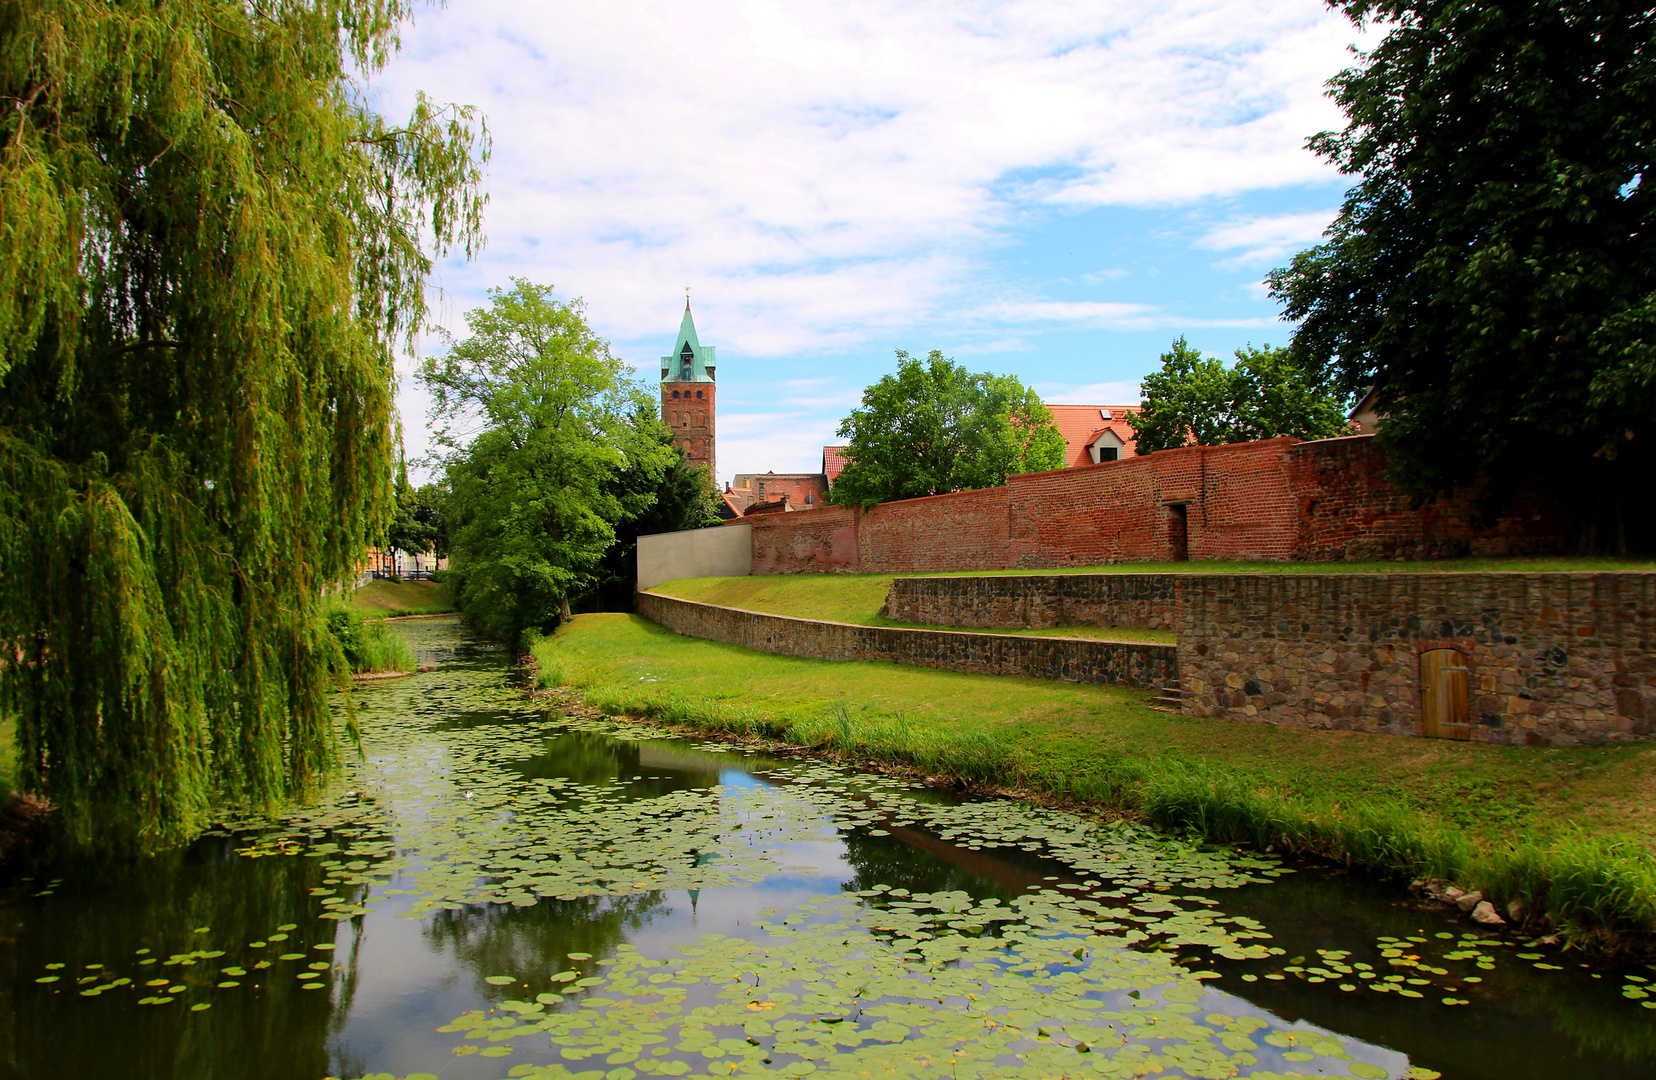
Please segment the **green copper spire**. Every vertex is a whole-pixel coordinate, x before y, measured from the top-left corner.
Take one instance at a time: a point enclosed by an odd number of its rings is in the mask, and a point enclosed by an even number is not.
[[[700,345],[687,299],[681,324],[672,354],[661,358],[662,382],[712,382],[715,378],[715,347]]]

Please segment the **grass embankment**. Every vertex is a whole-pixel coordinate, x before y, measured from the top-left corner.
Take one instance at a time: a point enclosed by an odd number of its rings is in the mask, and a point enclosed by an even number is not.
[[[778,739],[847,758],[913,767],[932,775],[1138,816],[1175,832],[1192,831],[1216,840],[1315,852],[1365,867],[1481,888],[1502,908],[1514,898],[1596,948],[1651,947],[1656,941],[1656,745],[1597,748],[1518,748],[1338,732],[1314,732],[1177,716],[1149,709],[1144,694],[1123,688],[971,675],[902,666],[793,659],[677,635],[633,615],[582,615],[534,647],[543,684],[579,687],[594,708],[714,731]]]
[[[896,621],[880,614],[894,575],[859,575],[815,574],[684,579],[657,585],[650,591],[677,598],[765,613],[862,625],[920,629],[969,630],[969,632],[1091,638],[1118,641],[1172,644],[1175,638],[1171,631],[1085,625],[1037,629],[943,627]]]
[[[1656,570],[1656,562],[1649,560],[1558,558],[1451,559],[1427,563],[1393,562],[1297,563],[1224,561],[1165,563],[1127,563],[1090,567],[1032,570],[1003,570],[910,575],[873,574],[802,574],[683,579],[654,586],[651,591],[672,597],[772,614],[866,625],[927,629],[965,629],[900,622],[879,614],[895,576],[1004,576],[1030,574],[1123,573],[1384,573],[1414,572]],[[1110,640],[1155,643],[1173,643],[1172,631],[1090,626],[1067,626],[1042,629],[971,629],[975,632],[1099,638]]]
[[[450,613],[458,610],[442,583],[423,580],[406,580],[398,582],[382,579],[377,579],[354,591],[345,604],[348,609],[362,616],[379,617]]]

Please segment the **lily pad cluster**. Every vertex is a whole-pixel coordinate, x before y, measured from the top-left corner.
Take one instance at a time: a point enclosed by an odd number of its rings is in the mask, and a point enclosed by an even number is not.
[[[440,1030],[462,1035],[456,1054],[553,1056],[555,1060],[525,1062],[507,1070],[508,1077],[627,1080],[640,1076],[713,1077],[770,1074],[787,1077],[946,1076],[965,1078],[1181,1075],[1196,1078],[1320,1075],[1374,1078],[1436,1075],[1407,1067],[1396,1054],[1361,1047],[1317,1029],[1287,1026],[1254,1012],[1237,1012],[1237,1000],[1212,991],[1165,952],[1132,949],[1117,935],[1100,935],[1082,914],[1033,902],[979,904],[963,893],[894,897],[878,890],[873,908],[847,895],[803,905],[782,921],[760,923],[765,936],[745,941],[711,934],[658,960],[624,945],[592,977],[564,971],[571,994],[545,993],[532,1000],[505,999],[495,1010],[467,1012]]]

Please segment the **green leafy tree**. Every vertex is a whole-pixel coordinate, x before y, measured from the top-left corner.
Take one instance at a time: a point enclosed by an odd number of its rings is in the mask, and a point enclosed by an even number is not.
[[[1289,349],[1247,346],[1236,351],[1236,365],[1227,368],[1218,358],[1205,357],[1181,335],[1161,357],[1161,369],[1142,380],[1143,411],[1127,415],[1139,455],[1186,445],[1217,445],[1290,435],[1302,439],[1324,438],[1348,433],[1344,396],[1308,375],[1290,359]]]
[[[1649,175],[1656,138],[1656,8],[1622,1],[1485,3],[1357,0],[1339,5],[1354,19],[1391,25],[1382,42],[1329,84],[1349,122],[1343,131],[1321,133],[1309,145],[1344,171],[1358,176],[1324,243],[1299,255],[1269,279],[1289,318],[1301,321],[1293,342],[1297,358],[1357,394],[1375,385],[1396,477],[1427,494],[1488,477],[1497,495],[1533,472],[1552,470],[1560,485],[1606,501],[1610,515],[1589,515],[1607,530],[1583,541],[1612,548],[1628,541],[1620,511],[1647,505],[1656,396],[1656,186]]]
[[[439,508],[431,501],[432,485],[416,488],[408,484],[405,477],[395,491],[392,518],[387,530],[387,549],[412,554],[424,554],[433,550],[443,539]]]
[[[637,574],[637,540],[639,536],[720,525],[716,511],[718,502],[705,468],[687,461],[670,428],[660,420],[653,401],[635,410],[632,420],[638,439],[656,444],[660,452],[632,456],[610,482],[612,494],[626,505],[644,507],[614,523],[615,539],[599,563],[592,588],[581,598],[580,610],[633,611]],[[646,506],[644,497],[653,494]]]
[[[334,763],[326,671],[334,650],[318,612],[320,590],[348,574],[387,515],[393,471],[393,351],[422,321],[431,255],[458,245],[469,254],[479,237],[481,143],[471,112],[418,102],[407,121],[392,125],[370,110],[356,73],[377,71],[393,48],[406,0],[320,0],[275,4],[13,0],[0,3],[0,527],[0,690],[18,722],[20,784],[53,800],[72,842],[153,850],[194,836],[215,795],[264,808],[309,791]]]
[[[848,442],[848,465],[835,480],[830,497],[834,503],[869,506],[881,502],[998,485],[1014,474],[1063,467],[1065,444],[1048,410],[1036,394],[1013,377],[971,373],[933,349],[925,362],[897,349],[898,371],[864,390],[862,405],[841,423],[837,435]]]
[[[601,559],[616,539],[615,523],[645,512],[658,498],[653,486],[617,484],[616,478],[630,468],[659,479],[679,454],[658,436],[650,397],[586,324],[582,302],[553,300],[551,288],[516,279],[511,290],[491,289],[491,305],[467,313],[470,336],[422,363],[420,378],[433,394],[432,417],[442,425],[433,436],[445,463],[452,548],[447,581],[457,602],[475,623],[512,644],[520,644],[526,631],[547,629],[569,614],[569,600],[594,586]]]

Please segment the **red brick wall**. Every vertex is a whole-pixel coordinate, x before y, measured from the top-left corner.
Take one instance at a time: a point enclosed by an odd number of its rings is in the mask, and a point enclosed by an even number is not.
[[[858,546],[858,511],[852,508],[832,506],[814,510],[783,514],[761,515],[743,519],[753,525],[753,574],[761,574],[840,571],[855,572],[859,569]]]
[[[1298,444],[1287,454],[1287,468],[1300,532],[1291,557],[1302,560],[1421,559],[1562,551],[1567,541],[1567,514],[1553,502],[1528,492],[1512,500],[1509,510],[1491,521],[1479,521],[1475,491],[1458,491],[1419,506],[1385,476],[1386,455],[1370,435]]]
[[[1009,488],[996,487],[878,505],[863,513],[858,524],[859,566],[862,573],[901,573],[948,568],[1004,568],[1008,562]]]
[[[885,504],[860,513],[840,507],[780,516],[755,529],[755,574],[833,570],[894,573],[1079,566],[1171,559],[1170,506],[1184,503],[1191,560],[1261,560],[1418,559],[1470,554],[1518,554],[1562,549],[1565,516],[1537,498],[1517,498],[1512,513],[1476,527],[1473,493],[1462,493],[1418,507],[1385,476],[1385,458],[1371,437],[1303,443],[1288,437],[1216,447],[1188,447],[1104,464],[1014,476],[1006,486]]]
[[[715,419],[715,384],[711,382],[665,382],[660,385],[662,396],[662,419],[672,429],[675,440],[683,449],[690,463],[703,465],[711,478],[716,476],[715,447],[716,442]],[[676,399],[671,396],[677,392],[682,396]],[[704,395],[699,399],[695,398],[698,393]]]

